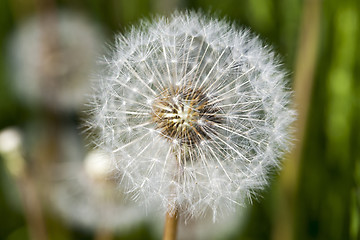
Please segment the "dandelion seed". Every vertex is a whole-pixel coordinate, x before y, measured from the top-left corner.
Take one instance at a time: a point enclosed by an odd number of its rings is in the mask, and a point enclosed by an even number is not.
[[[104,61],[104,72],[100,75],[94,102],[95,117],[89,126],[99,132],[97,144],[111,153],[113,161],[121,172],[122,182],[130,192],[134,192],[143,201],[160,200],[164,210],[174,214],[178,211],[187,218],[199,217],[211,211],[214,220],[229,211],[233,211],[236,205],[241,205],[266,185],[268,172],[279,165],[279,159],[288,148],[290,137],[288,131],[296,113],[288,107],[291,93],[286,89],[284,80],[285,75],[272,51],[247,30],[238,30],[224,20],[215,20],[194,12],[183,13],[177,13],[168,18],[159,18],[148,22],[144,21],[138,28],[133,28],[129,34],[117,36],[116,48],[111,56]],[[124,129],[132,128],[131,134],[124,134]],[[140,58],[144,67],[140,67]]]

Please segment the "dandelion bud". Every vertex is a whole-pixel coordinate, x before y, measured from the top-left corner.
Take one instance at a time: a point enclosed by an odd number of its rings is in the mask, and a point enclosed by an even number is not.
[[[169,18],[158,18],[141,24],[126,34],[117,36],[115,47],[111,56],[105,59],[93,103],[94,117],[89,126],[99,132],[96,144],[110,153],[116,166],[120,171],[122,183],[142,201],[155,199],[160,200],[164,209],[171,211],[177,209],[184,217],[198,217],[210,211],[214,219],[246,201],[266,185],[268,172],[279,165],[279,159],[289,147],[289,126],[294,120],[294,111],[289,108],[290,93],[285,86],[285,73],[271,50],[246,29],[239,30],[224,20],[215,20],[195,12],[175,13]]]

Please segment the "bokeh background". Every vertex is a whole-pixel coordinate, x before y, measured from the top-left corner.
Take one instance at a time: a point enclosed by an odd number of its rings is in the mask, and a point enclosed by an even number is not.
[[[115,200],[108,184],[98,180],[108,173],[106,167],[82,162],[91,146],[87,146],[81,127],[86,118],[85,107],[80,104],[62,104],[57,95],[65,94],[62,99],[68,99],[76,86],[65,81],[77,81],[84,84],[96,67],[90,63],[82,64],[93,57],[102,54],[112,44],[115,33],[123,32],[142,18],[157,14],[168,15],[175,10],[198,9],[232,20],[239,26],[249,27],[278,52],[288,72],[289,84],[294,90],[294,102],[299,114],[298,118],[293,151],[284,158],[282,171],[272,176],[270,186],[238,216],[232,216],[224,231],[221,223],[209,227],[217,232],[203,239],[279,240],[298,239],[355,240],[360,239],[360,1],[353,0],[142,0],[0,0],[0,130],[15,126],[23,138],[18,157],[3,153],[0,158],[0,239],[13,240],[111,239],[160,239],[162,223],[150,214],[137,221],[128,216],[143,214],[135,212],[126,213],[129,208],[117,209],[122,204],[122,200]],[[37,85],[36,78],[60,79],[61,83],[40,88],[36,93],[42,97],[28,96],[27,92]],[[33,22],[37,15],[39,28],[30,28],[29,39],[16,46],[19,30]],[[33,62],[42,61],[41,73],[23,72],[23,61]],[[192,223],[181,231],[189,232],[183,239],[196,239],[202,235],[191,234],[197,223]],[[60,33],[60,19],[64,12],[70,24]],[[112,203],[102,207],[103,194]],[[40,45],[50,49],[42,55],[37,54],[41,49]],[[94,194],[95,188],[106,189],[105,193]],[[75,177],[78,181],[67,187],[66,183]],[[31,37],[39,29],[43,29],[42,35]],[[128,226],[115,217],[124,216]],[[76,25],[77,17],[81,19],[83,25]],[[78,180],[84,172],[87,180]],[[59,64],[65,64],[65,69],[58,70]],[[67,41],[67,34],[77,36]],[[9,136],[0,145],[12,140]],[[53,202],[59,206],[53,211]],[[76,51],[83,46],[85,51]]]

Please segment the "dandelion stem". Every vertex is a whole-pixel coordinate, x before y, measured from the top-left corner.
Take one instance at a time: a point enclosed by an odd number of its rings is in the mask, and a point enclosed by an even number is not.
[[[175,209],[174,213],[172,213],[168,211],[166,214],[165,225],[164,229],[163,240],[176,240],[177,231],[178,215],[178,211],[179,210]]]
[[[20,190],[25,213],[25,217],[28,225],[31,239],[36,240],[47,240],[48,238],[44,218],[41,207],[41,203],[38,194],[35,184],[32,178],[28,174],[24,172],[23,176],[18,176],[17,181]]]
[[[103,228],[100,227],[99,230],[98,228],[95,234],[94,240],[110,240],[114,239],[114,236],[112,232]]]
[[[4,159],[5,166],[15,181],[20,194],[20,198],[24,212],[30,239],[33,240],[48,240],[47,232],[38,191],[34,177],[30,173],[29,169],[21,151],[23,150],[21,133],[13,129],[9,129],[1,132],[0,135],[0,154]]]

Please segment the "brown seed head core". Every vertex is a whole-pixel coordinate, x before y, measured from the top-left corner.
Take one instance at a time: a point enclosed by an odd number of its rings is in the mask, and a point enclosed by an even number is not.
[[[210,139],[212,134],[215,134],[213,123],[222,123],[223,121],[220,109],[215,104],[211,102],[202,89],[194,89],[186,87],[179,87],[175,88],[169,88],[160,93],[153,102],[152,109],[152,120],[156,123],[157,127],[166,138],[172,141],[176,141],[180,144],[193,145],[205,140]]]

